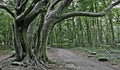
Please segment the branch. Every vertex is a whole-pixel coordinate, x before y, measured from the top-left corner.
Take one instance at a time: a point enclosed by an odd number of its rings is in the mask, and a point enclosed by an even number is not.
[[[42,5],[43,2],[39,1],[35,6],[33,9],[24,19],[26,22],[23,26],[25,27],[29,27],[27,26],[37,17],[40,12],[44,12],[41,10],[43,10],[41,5]]]
[[[41,10],[42,12],[42,5],[41,7],[42,3],[40,0],[35,6],[31,12],[25,17],[25,21],[26,20],[33,17],[36,13],[37,15]]]
[[[71,0],[67,1],[69,0],[59,0],[53,1],[55,0],[51,1],[51,3],[49,7],[47,12],[46,17],[48,19],[52,17],[58,16],[68,5],[71,5],[69,4],[73,1]],[[57,5],[56,6],[56,7],[53,6]]]
[[[49,6],[49,10],[50,10],[54,9],[55,5],[59,3],[61,0],[54,0],[56,1],[52,0],[51,3],[50,8]]]
[[[8,6],[0,4],[0,8],[5,10],[13,17],[14,17],[14,13],[8,8]]]
[[[22,3],[17,9],[21,9],[24,5],[25,6],[28,1],[29,0],[24,0]]]
[[[28,8],[29,9],[27,9],[22,13],[20,13],[22,14],[18,16],[17,19],[19,21],[23,19],[26,15],[28,15],[35,6],[37,3],[38,2],[40,1],[38,0],[33,0],[31,4]]]
[[[99,13],[85,12],[75,12],[67,13],[64,15],[60,17],[59,18],[61,19],[55,22],[59,22],[65,19],[67,19],[71,17],[79,16],[83,16],[94,17],[102,17],[103,16],[111,10],[112,8],[120,3],[120,0],[117,0],[117,1],[111,4],[101,12]]]
[[[14,0],[15,6],[16,7],[18,7],[20,5],[20,1],[22,0]]]
[[[56,11],[60,13],[61,12],[67,7],[68,7],[73,0],[63,0],[63,2],[59,3],[58,7],[57,5]]]

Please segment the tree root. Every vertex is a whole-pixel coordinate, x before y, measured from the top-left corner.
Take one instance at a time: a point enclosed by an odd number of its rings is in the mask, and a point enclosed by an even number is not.
[[[45,68],[49,67],[45,65],[44,62],[41,61],[37,59],[37,58],[33,53],[32,55],[31,61],[32,60],[31,62],[33,62],[33,64],[37,69],[39,67],[43,70],[48,70]]]
[[[1,70],[3,69],[1,68],[4,68],[6,66],[12,65],[16,67],[16,66],[20,67],[18,66],[22,67],[21,66],[26,69],[29,70],[49,70],[46,68],[49,68],[44,62],[37,59],[36,56],[32,55],[31,57],[29,56],[28,56],[25,58],[20,62],[15,60],[14,56],[16,55],[14,54],[12,54],[12,55],[4,59],[2,59],[4,60],[0,62],[0,66],[1,64],[0,69]]]
[[[27,68],[27,67],[33,70],[47,70],[47,68],[42,64],[43,63],[36,60],[30,59],[29,60],[25,60],[21,62],[18,62],[16,61],[11,64],[17,66],[22,66]]]
[[[15,61],[14,63],[13,61],[11,65],[20,66],[27,67],[27,65],[25,63],[21,62],[19,62]]]
[[[11,64],[15,59],[16,58],[12,58],[11,56],[9,57],[8,57],[4,59],[1,61],[0,62],[0,68],[2,68],[6,66],[7,65],[11,65]]]
[[[13,54],[7,57],[1,61],[0,62],[2,62],[9,59],[14,57],[15,55],[15,53],[13,53]]]
[[[33,70],[47,70],[48,66],[42,61],[38,60],[36,56],[32,54],[32,56],[27,55],[21,62],[15,61],[12,63],[12,65],[19,66],[27,67]]]

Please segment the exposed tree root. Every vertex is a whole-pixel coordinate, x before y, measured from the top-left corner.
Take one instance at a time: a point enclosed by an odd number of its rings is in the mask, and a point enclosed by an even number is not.
[[[0,62],[0,68],[2,68],[6,66],[7,65],[11,65],[12,63],[15,59],[15,58],[8,57],[6,58],[1,61]]]
[[[13,54],[2,60],[3,61],[8,59],[11,58],[15,57],[15,53],[13,53]]]
[[[28,69],[31,70],[47,70],[48,66],[46,66],[43,62],[38,60],[35,56],[29,57],[27,57],[22,61],[21,62],[15,61],[15,57],[14,59],[13,55],[9,56],[8,58],[2,59],[4,60],[0,62],[0,70],[2,70],[2,68],[5,68],[3,67],[11,65],[17,67],[22,67],[28,70]]]

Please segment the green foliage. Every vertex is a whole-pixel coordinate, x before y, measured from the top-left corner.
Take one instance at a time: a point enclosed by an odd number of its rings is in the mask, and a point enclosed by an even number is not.
[[[2,10],[0,12],[0,17],[3,17],[1,18],[0,19],[0,45],[4,45],[7,44],[5,45],[9,44],[9,46],[12,42],[12,27],[11,26],[12,18],[10,18],[9,14]]]

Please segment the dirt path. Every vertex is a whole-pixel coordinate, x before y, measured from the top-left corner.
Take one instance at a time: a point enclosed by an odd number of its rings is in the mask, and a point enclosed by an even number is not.
[[[77,55],[71,51],[65,49],[53,48],[49,48],[48,54],[51,59],[56,60],[57,61],[55,62],[59,64],[55,64],[51,65],[53,66],[53,68],[48,70],[120,70],[120,66],[119,68],[113,67],[112,67],[108,65],[102,64],[104,63],[97,62],[93,60],[86,58],[81,55]],[[25,69],[24,68],[20,66],[21,67],[14,66],[14,67],[10,65],[7,66],[5,66],[5,67],[1,69],[6,70],[27,70]],[[2,56],[1,55],[0,60],[3,59],[3,53]],[[5,58],[5,53],[4,56]],[[6,56],[8,56],[7,54]],[[0,65],[2,65],[1,63]]]
[[[120,69],[115,68],[105,65],[102,64],[98,62],[92,61],[89,59],[83,57],[79,55],[77,55],[72,52],[68,50],[62,49],[54,49],[54,51],[57,55],[57,56],[61,61],[65,62],[65,66],[67,69],[68,70],[120,70]]]

